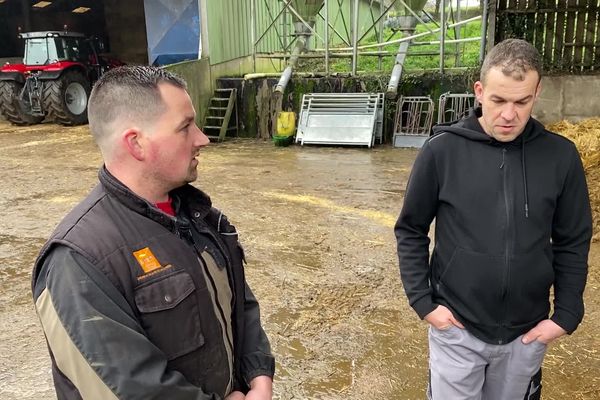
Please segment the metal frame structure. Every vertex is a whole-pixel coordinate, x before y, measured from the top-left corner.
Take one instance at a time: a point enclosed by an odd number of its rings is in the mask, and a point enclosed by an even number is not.
[[[358,58],[363,56],[378,57],[380,68],[382,56],[397,55],[398,51],[385,51],[383,46],[408,42],[413,46],[439,44],[440,64],[439,69],[442,73],[445,68],[445,61],[452,45],[455,58],[455,67],[460,67],[460,50],[462,42],[481,41],[482,52],[485,45],[485,31],[479,37],[460,37],[460,26],[482,18],[482,15],[462,20],[461,15],[466,6],[461,6],[461,0],[442,0],[440,10],[440,20],[433,23],[438,27],[423,33],[408,35],[399,39],[387,40],[383,39],[383,19],[396,5],[402,5],[415,18],[424,25],[423,17],[409,7],[404,0],[389,0],[387,7],[383,1],[379,2],[379,15],[374,15],[371,8],[371,24],[359,33],[359,4],[363,0],[324,0],[324,4],[317,16],[325,25],[323,37],[301,17],[298,11],[292,6],[292,0],[282,0],[278,2],[279,10],[272,10],[272,0],[251,0],[251,11],[252,23],[251,36],[253,61],[258,57],[288,60],[292,55],[292,50],[300,35],[294,34],[290,16],[295,16],[311,34],[316,43],[315,49],[309,54],[294,54],[294,57],[325,58],[325,74],[329,74],[330,58],[351,57],[351,75],[357,75]],[[281,53],[257,53],[257,47],[270,29],[275,29],[280,37],[282,49]],[[256,7],[257,1],[262,1],[273,19],[263,32],[257,32]],[[345,2],[351,2],[351,21],[347,21],[342,12],[341,5]],[[361,44],[374,29],[378,39],[376,43]],[[331,47],[331,39],[334,35],[347,45],[343,47]],[[433,34],[438,34],[440,40],[423,42],[416,39]],[[333,1],[339,5],[337,15],[330,15],[328,5]],[[335,27],[333,22],[339,19],[343,22],[344,28],[340,33]],[[456,32],[454,40],[448,37],[447,32],[452,29]],[[431,53],[414,53],[414,55],[430,56]],[[433,20],[431,14],[424,12],[428,20]]]
[[[381,144],[383,139],[384,105],[384,93],[310,93],[303,96],[296,136],[296,143],[309,144],[351,145],[372,147],[377,139]]]
[[[394,147],[421,147],[430,134],[433,120],[434,103],[430,96],[401,96],[398,101],[394,126],[394,130],[393,141]]]
[[[474,94],[468,93],[463,93],[459,94],[447,92],[439,96],[438,107],[438,114],[437,123],[439,124],[457,120],[466,115],[471,108],[477,107],[478,103]]]

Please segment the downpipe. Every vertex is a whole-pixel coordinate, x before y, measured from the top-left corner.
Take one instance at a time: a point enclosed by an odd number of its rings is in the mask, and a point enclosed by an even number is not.
[[[293,69],[297,64],[299,59],[299,55],[305,51],[310,37],[310,33],[303,29],[302,32],[299,32],[297,37],[296,42],[287,66],[283,72],[278,83],[277,84],[274,89],[274,92],[283,94],[292,75]]]
[[[394,66],[391,74],[386,93],[386,97],[393,98],[397,95],[398,86],[403,70],[403,65],[405,61],[411,41],[409,40],[400,43],[396,57]],[[400,29],[402,32],[410,37],[414,34],[415,28],[419,20],[413,16],[400,16]]]
[[[396,96],[400,79],[403,69],[403,65],[408,51],[409,43],[411,42],[401,42],[396,57],[394,66],[391,74],[386,93],[387,98]]]

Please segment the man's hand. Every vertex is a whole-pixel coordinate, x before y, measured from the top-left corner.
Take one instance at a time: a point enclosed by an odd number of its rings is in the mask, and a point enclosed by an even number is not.
[[[227,400],[242,400],[246,399],[246,397],[242,392],[238,391],[235,391],[231,393],[224,399]]]
[[[567,333],[565,330],[553,321],[549,319],[541,321],[533,328],[523,336],[522,341],[524,344],[528,344],[536,340],[541,342],[545,344],[548,344]]]
[[[431,325],[440,330],[448,329],[452,324],[464,330],[464,326],[455,318],[450,310],[446,307],[442,305],[438,305],[435,309],[424,317],[424,320],[428,322]]]
[[[272,379],[267,376],[256,376],[250,383],[251,390],[247,394],[245,398],[247,400],[272,400]]]

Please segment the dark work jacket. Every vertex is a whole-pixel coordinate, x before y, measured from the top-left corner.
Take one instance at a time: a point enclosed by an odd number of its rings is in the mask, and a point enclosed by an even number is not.
[[[210,198],[189,184],[170,192],[178,218],[165,214],[130,191],[103,168],[99,174],[100,183],[59,225],[40,253],[33,272],[34,301],[48,342],[53,363],[53,374],[59,399],[108,398],[111,392],[119,399],[219,399],[226,395],[217,388],[224,388],[230,377],[222,330],[217,318],[198,255],[202,250],[194,239],[199,234],[209,238],[223,255],[233,296],[232,313],[234,360],[233,389],[247,392],[249,382],[258,375],[274,376],[274,361],[267,338],[261,326],[258,304],[245,280],[243,265],[244,256],[235,229],[219,211],[211,207]],[[81,363],[80,356],[86,361],[77,367],[84,373],[89,369],[91,378],[86,381],[68,368],[68,363]],[[53,322],[58,319],[68,334],[68,339],[54,328]],[[75,343],[76,356],[64,351],[65,343]],[[89,382],[96,374],[101,381]]]
[[[549,292],[553,285],[555,295],[553,321],[570,333],[574,331],[582,319],[584,311],[582,296],[587,278],[587,260],[592,230],[591,215],[587,187],[580,157],[574,144],[565,138],[548,131],[531,117],[522,134],[512,142],[502,144],[484,133],[476,117],[481,115],[478,109],[459,122],[435,127],[433,136],[426,141],[415,161],[407,187],[403,207],[395,227],[402,281],[411,305],[422,319],[439,304],[447,306],[461,323],[473,334],[485,342],[499,344],[510,342],[548,317],[550,311]],[[430,225],[435,218],[435,244],[430,259],[428,234]]]

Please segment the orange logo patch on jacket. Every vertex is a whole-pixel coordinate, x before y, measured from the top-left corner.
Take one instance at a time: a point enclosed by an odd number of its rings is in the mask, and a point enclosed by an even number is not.
[[[161,268],[161,265],[152,252],[148,247],[139,250],[132,253],[146,274],[151,272],[157,269]]]

